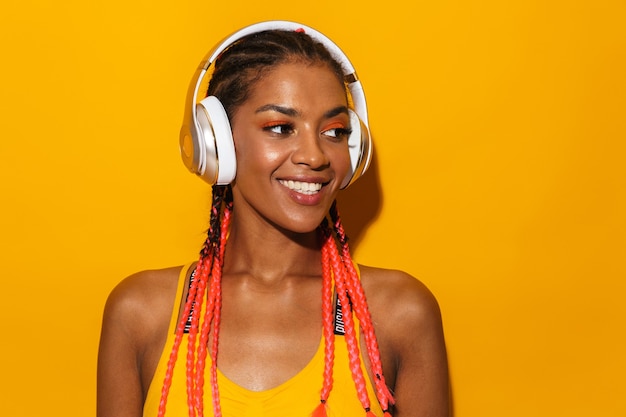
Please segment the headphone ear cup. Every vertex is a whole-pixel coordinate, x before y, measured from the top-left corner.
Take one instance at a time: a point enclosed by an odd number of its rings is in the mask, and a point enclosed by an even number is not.
[[[371,160],[372,152],[372,143],[369,129],[366,125],[353,110],[349,109],[350,122],[352,131],[348,139],[348,144],[351,166],[351,170],[341,184],[341,189],[347,188],[351,184],[363,175],[368,168]]]
[[[199,154],[205,156],[200,158],[200,165],[198,173],[208,184],[226,185],[232,182],[236,174],[236,159],[231,127],[225,110],[221,102],[215,96],[208,96],[196,105],[196,119],[198,130],[198,138]]]

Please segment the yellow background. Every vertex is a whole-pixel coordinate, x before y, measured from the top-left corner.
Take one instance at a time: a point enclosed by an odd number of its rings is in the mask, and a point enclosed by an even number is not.
[[[111,288],[126,275],[138,270],[179,264],[195,258],[207,224],[208,187],[186,172],[178,157],[177,138],[187,84],[198,61],[217,40],[241,26],[261,20],[281,18],[301,21],[320,30],[340,44],[352,59],[365,86],[376,147],[375,167],[341,199],[359,262],[403,269],[422,279],[438,297],[443,313],[450,360],[456,417],[626,416],[626,284],[626,145],[626,7],[624,1],[469,1],[356,3],[321,0],[302,4],[293,0],[216,2],[200,1],[23,1],[4,2],[0,19],[1,59],[0,220],[2,283],[0,294],[0,416],[85,416],[94,415],[96,354],[103,303]]]

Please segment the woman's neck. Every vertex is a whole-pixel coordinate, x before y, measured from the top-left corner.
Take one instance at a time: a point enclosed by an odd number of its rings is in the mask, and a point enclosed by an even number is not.
[[[313,276],[321,275],[321,251],[317,229],[307,233],[297,233],[288,231],[267,223],[241,221],[233,212],[233,217],[225,255],[224,274],[245,274],[264,282],[270,283],[301,276]]]

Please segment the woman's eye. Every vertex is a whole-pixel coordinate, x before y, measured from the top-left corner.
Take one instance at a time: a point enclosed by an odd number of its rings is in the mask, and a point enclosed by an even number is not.
[[[346,128],[342,127],[334,127],[329,129],[328,129],[323,132],[324,135],[332,138],[339,139],[347,138],[351,133],[351,129]]]
[[[287,123],[279,123],[277,124],[270,124],[263,127],[263,130],[277,135],[287,135],[293,132],[293,126]]]

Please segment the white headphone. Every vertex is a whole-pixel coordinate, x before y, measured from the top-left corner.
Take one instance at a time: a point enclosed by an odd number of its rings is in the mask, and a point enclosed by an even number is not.
[[[236,160],[234,144],[230,124],[222,103],[215,96],[209,96],[198,102],[198,93],[209,68],[220,54],[232,44],[243,37],[255,33],[268,30],[304,31],[316,41],[321,43],[342,66],[344,73],[344,80],[348,86],[355,111],[350,110],[350,120],[352,131],[348,141],[351,164],[351,170],[341,184],[341,188],[345,188],[357,179],[368,169],[372,155],[372,145],[369,131],[366,102],[362,86],[350,61],[337,45],[324,35],[314,29],[298,23],[286,21],[267,21],[248,26],[232,34],[212,49],[201,62],[193,77],[189,87],[183,123],[180,133],[180,148],[183,161],[187,168],[210,184],[226,185],[232,182],[236,174]]]

